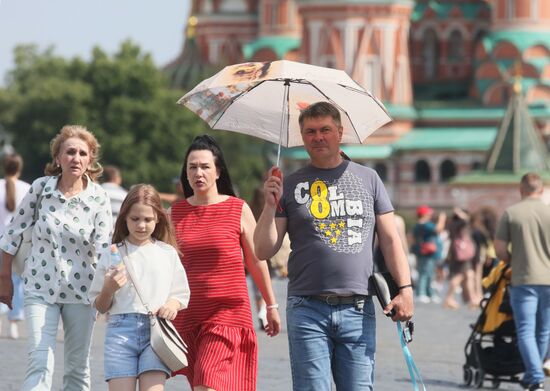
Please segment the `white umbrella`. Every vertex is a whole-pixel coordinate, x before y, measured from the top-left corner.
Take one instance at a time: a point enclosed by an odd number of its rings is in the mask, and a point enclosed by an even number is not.
[[[298,118],[301,111],[312,103],[323,101],[331,102],[341,113],[343,132],[342,143],[361,143],[374,131],[391,120],[382,103],[370,93],[361,87],[343,71],[283,60],[272,62],[256,62],[239,64],[228,66],[213,76],[203,81],[178,101],[197,114],[214,129],[226,130],[246,134],[279,144],[278,165],[281,146],[289,147],[302,145]]]

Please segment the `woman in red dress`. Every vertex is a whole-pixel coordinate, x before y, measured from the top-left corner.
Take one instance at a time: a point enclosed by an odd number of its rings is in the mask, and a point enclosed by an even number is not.
[[[205,135],[196,137],[187,151],[181,177],[185,198],[172,205],[171,214],[184,267],[187,273],[191,294],[188,308],[180,312],[174,323],[189,347],[188,360],[190,365],[178,373],[186,376],[194,391],[256,391],[257,341],[254,329],[244,269],[245,264],[267,304],[267,335],[274,336],[280,332],[280,319],[271,285],[267,264],[256,257],[253,248],[254,217],[248,205],[242,200],[235,197],[227,168],[220,149],[212,137]]]

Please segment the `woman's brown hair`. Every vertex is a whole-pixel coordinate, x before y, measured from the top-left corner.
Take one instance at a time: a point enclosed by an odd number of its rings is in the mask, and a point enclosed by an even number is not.
[[[129,234],[126,221],[131,208],[134,204],[139,203],[152,207],[158,220],[154,230],[151,236],[156,239],[162,241],[171,245],[177,249],[177,245],[173,228],[163,207],[158,193],[153,186],[146,184],[138,184],[131,188],[123,202],[117,219],[115,225],[112,241],[114,243],[122,242]]]
[[[17,206],[16,197],[16,184],[17,176],[21,173],[23,166],[23,161],[20,155],[14,153],[5,156],[3,160],[3,166],[5,177],[6,195],[6,199],[5,204],[6,208],[9,212],[13,212]]]
[[[87,170],[86,173],[94,183],[104,170],[98,162],[100,146],[95,136],[86,127],[78,125],[66,125],[61,128],[59,133],[50,141],[50,149],[52,161],[46,165],[45,172],[46,175],[60,175],[62,172],[61,167],[56,163],[56,159],[59,155],[62,144],[68,139],[74,137],[83,140],[88,146],[90,153],[90,166]]]

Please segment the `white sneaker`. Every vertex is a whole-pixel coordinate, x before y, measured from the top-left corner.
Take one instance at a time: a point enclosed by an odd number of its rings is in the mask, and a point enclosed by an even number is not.
[[[433,296],[430,298],[431,302],[432,303],[437,304],[441,304],[442,301],[440,297],[438,296]]]
[[[430,303],[430,301],[431,301],[429,297],[425,295],[422,295],[417,297],[418,302],[426,304],[426,303]]]
[[[9,329],[9,337],[12,339],[18,339],[19,337],[19,335],[18,326],[16,322],[10,322]]]
[[[544,362],[543,367],[544,372],[547,377],[550,377],[550,358]]]

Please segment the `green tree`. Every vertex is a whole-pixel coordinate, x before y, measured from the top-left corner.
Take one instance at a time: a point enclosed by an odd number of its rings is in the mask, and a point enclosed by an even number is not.
[[[0,123],[13,137],[13,144],[26,161],[24,177],[29,180],[42,175],[45,163],[50,160],[49,142],[64,124],[83,124],[95,133],[102,146],[102,164],[115,164],[121,168],[126,186],[140,182],[153,183],[160,191],[173,191],[172,178],[179,176],[185,152],[190,142],[197,134],[210,133],[219,141],[225,154],[234,183],[244,198],[248,198],[259,182],[267,166],[262,157],[266,147],[264,142],[233,133],[212,130],[192,112],[176,104],[185,91],[170,89],[165,75],[156,68],[150,56],[142,52],[139,47],[129,41],[123,43],[116,54],[108,55],[99,48],[94,48],[89,62],[78,58],[68,59],[57,56],[51,48],[41,52],[32,44],[15,48],[15,67],[8,75],[6,88],[0,90]]]

